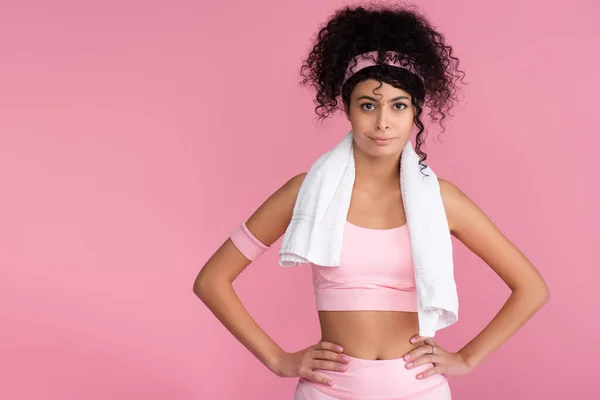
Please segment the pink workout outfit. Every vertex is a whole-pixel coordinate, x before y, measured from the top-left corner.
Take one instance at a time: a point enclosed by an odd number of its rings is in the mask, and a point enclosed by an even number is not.
[[[330,311],[353,310],[417,311],[417,298],[408,225],[390,229],[374,229],[359,227],[346,221],[343,237],[343,244],[339,267],[321,266],[311,264],[317,309]],[[452,395],[445,375],[436,374],[419,380],[415,376],[433,367],[430,362],[408,370],[402,358],[387,360],[372,360],[351,357],[345,372],[314,370],[334,383],[331,387],[300,378],[296,390],[294,400],[360,399],[365,400],[450,400]],[[243,223],[231,236],[231,240],[245,257],[253,261],[270,248],[258,240]]]

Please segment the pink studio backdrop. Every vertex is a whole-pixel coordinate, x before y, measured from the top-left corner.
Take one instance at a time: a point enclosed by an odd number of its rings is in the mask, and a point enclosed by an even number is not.
[[[286,399],[292,396],[296,380],[278,378],[261,365],[220,324],[191,291],[198,270],[229,234],[289,177],[303,171],[346,132],[349,124],[340,116],[321,127],[315,123],[311,93],[298,87],[299,66],[319,25],[344,1],[111,1],[105,2],[4,0],[0,5],[0,354],[0,398],[13,400],[130,399]],[[597,2],[497,1],[439,1],[417,3],[454,46],[470,85],[440,142],[433,128],[428,138],[428,162],[439,176],[459,185],[540,270],[551,288],[551,302],[520,331],[470,375],[450,381],[456,399],[598,399],[596,374],[600,352],[597,341],[600,272],[596,260],[598,237],[598,136],[600,91],[597,48],[599,10]],[[284,269],[276,264],[280,240],[234,283],[250,313],[283,348],[293,352],[317,341],[319,332],[308,268]],[[461,304],[460,322],[439,334],[440,344],[454,352],[479,332],[499,309],[509,292],[492,270],[455,239],[455,266]]]

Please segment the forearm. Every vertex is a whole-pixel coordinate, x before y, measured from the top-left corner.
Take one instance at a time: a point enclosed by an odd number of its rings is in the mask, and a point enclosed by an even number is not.
[[[481,332],[458,352],[463,356],[468,366],[472,369],[478,365],[488,356],[505,342],[519,329],[547,302],[548,296],[547,288],[536,290],[514,290],[497,314]]]
[[[251,316],[237,295],[231,283],[227,281],[217,281],[213,280],[202,289],[194,290],[197,295],[216,317],[234,337],[238,340],[271,371],[277,373],[276,368],[278,358],[283,351],[266,333]]]

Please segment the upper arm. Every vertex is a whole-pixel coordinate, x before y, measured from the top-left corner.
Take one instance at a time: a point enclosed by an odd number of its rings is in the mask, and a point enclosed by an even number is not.
[[[256,210],[245,223],[249,231],[263,244],[270,246],[284,234],[291,220],[293,210],[298,193],[306,173],[302,173],[293,177],[268,197]],[[221,278],[232,282],[252,262],[242,254],[228,237],[201,269],[194,284],[195,291],[201,285],[203,281],[207,281],[211,278]]]
[[[451,233],[469,249],[489,265],[512,290],[523,287],[534,287],[547,290],[545,283],[535,267],[517,247],[499,230],[485,213],[464,193],[455,185],[448,181],[439,179],[441,193]]]

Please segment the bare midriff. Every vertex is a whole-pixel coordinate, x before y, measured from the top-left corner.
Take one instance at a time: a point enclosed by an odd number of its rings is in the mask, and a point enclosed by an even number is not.
[[[333,343],[343,347],[343,353],[351,357],[374,360],[398,359],[417,346],[410,343],[409,339],[418,333],[418,314],[414,312],[392,311],[364,311],[319,311],[319,317],[322,335],[321,340]]]

